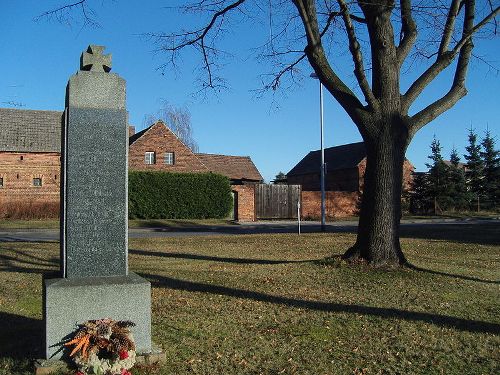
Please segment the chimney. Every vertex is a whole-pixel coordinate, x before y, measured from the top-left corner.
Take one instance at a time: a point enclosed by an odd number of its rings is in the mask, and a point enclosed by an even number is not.
[[[129,137],[133,136],[135,133],[135,126],[129,125]]]

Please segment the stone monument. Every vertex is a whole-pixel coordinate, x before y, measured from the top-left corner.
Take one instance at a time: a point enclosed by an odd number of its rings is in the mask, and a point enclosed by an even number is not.
[[[66,92],[65,124],[63,133],[61,197],[61,260],[59,277],[44,279],[45,354],[47,359],[57,359],[62,357],[61,341],[75,330],[78,325],[88,320],[110,318],[116,320],[132,320],[136,325],[132,330],[138,353],[147,353],[151,351],[151,289],[148,281],[128,271],[128,226],[127,222],[128,180],[128,130],[126,104],[125,80],[116,74],[109,73],[111,69],[111,55],[103,55],[104,46],[90,45],[81,57],[80,70],[69,79]]]

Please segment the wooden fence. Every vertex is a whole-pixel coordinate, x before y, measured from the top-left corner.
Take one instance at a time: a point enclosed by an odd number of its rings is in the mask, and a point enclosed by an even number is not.
[[[301,195],[301,185],[269,184],[260,184],[256,186],[255,197],[255,206],[257,219],[292,219],[297,218],[298,212],[298,205]]]

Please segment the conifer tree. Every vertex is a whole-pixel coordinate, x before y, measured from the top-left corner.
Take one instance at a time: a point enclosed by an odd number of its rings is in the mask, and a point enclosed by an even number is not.
[[[477,142],[477,135],[472,127],[469,129],[468,140],[469,144],[466,148],[467,154],[463,155],[467,162],[467,166],[466,177],[469,190],[473,196],[473,199],[477,201],[477,209],[480,210],[480,201],[483,191],[484,164],[481,157],[481,146]]]
[[[495,149],[495,140],[488,129],[481,143],[483,149],[480,153],[483,162],[484,168],[483,192],[484,194],[486,208],[495,208],[499,206],[500,198],[500,163],[499,150]]]
[[[428,175],[422,172],[418,172],[413,174],[412,189],[410,204],[410,212],[417,214],[427,214],[431,208],[434,204],[433,199],[429,196],[428,179]]]
[[[455,209],[460,210],[465,210],[469,208],[469,202],[471,198],[469,193],[467,189],[464,166],[460,162],[460,158],[457,151],[454,146],[451,152],[450,157],[449,176],[450,180],[450,195],[454,203],[453,205]]]
[[[431,153],[428,157],[432,162],[425,165],[430,169],[427,176],[428,180],[427,186],[428,188],[428,196],[432,199],[434,199],[434,204],[435,212],[445,210],[451,206],[452,200],[450,196],[449,169],[442,157],[441,152],[442,148],[439,141],[438,141],[435,136],[431,145]]]

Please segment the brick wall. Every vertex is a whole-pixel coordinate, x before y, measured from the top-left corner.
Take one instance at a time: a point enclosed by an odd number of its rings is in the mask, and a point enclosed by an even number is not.
[[[3,186],[0,187],[0,217],[10,216],[13,210],[17,211],[20,216],[23,211],[33,211],[35,205],[42,210],[46,209],[52,211],[58,209],[60,195],[60,157],[59,153],[30,153],[0,152],[0,177],[3,181]],[[41,179],[42,186],[34,186],[33,181],[34,178]],[[43,212],[39,212],[41,216],[45,216]],[[47,216],[54,216],[54,212]]]
[[[413,183],[413,173],[415,168],[414,167],[408,160],[405,160],[403,167],[403,191],[409,191],[412,189]]]
[[[237,197],[237,202],[238,206],[237,210],[237,214],[235,218],[239,221],[255,221],[255,185],[232,185],[231,188]]]
[[[357,215],[359,210],[358,203],[360,197],[359,193],[354,192],[326,191],[325,198],[326,214],[327,218],[351,216]],[[302,191],[301,196],[301,217],[309,219],[319,219],[321,216],[321,191]]]
[[[186,146],[162,123],[158,122],[146,131],[143,135],[130,145],[129,152],[129,166],[130,170],[156,171],[175,172],[208,172],[207,167],[192,153],[190,149]],[[156,164],[145,164],[145,152],[155,152],[156,160]],[[167,152],[174,152],[174,165],[169,165],[164,163],[164,157]]]

